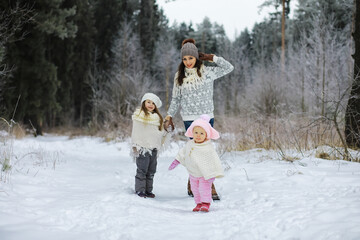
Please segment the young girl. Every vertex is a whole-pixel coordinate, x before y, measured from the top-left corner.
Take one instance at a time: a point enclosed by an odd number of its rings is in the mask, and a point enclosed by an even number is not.
[[[163,119],[158,109],[161,107],[162,103],[158,96],[152,93],[146,93],[141,100],[141,107],[139,108],[133,113],[132,118],[133,123],[131,136],[133,153],[136,159],[137,169],[135,180],[135,191],[138,196],[145,198],[148,197],[153,199],[156,195],[152,193],[153,187],[153,180],[157,165],[157,158],[158,152],[164,140],[166,133],[163,129]]]
[[[185,166],[189,173],[191,187],[194,197],[195,203],[198,205],[192,210],[196,212],[201,211],[208,212],[212,198],[211,193],[211,186],[216,177],[220,177],[224,176],[223,168],[222,168],[220,160],[212,144],[210,139],[217,139],[220,137],[218,132],[209,124],[210,116],[203,114],[200,118],[195,120],[186,131],[185,136],[194,138],[186,143],[185,147],[181,149],[175,159],[170,166],[169,170],[173,169],[180,163]]]

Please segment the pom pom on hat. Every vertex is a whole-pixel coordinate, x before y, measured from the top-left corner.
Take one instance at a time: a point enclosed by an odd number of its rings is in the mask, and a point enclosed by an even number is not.
[[[206,138],[209,139],[218,139],[220,136],[219,132],[214,129],[209,122],[210,120],[210,116],[206,114],[204,114],[194,121],[193,122],[187,130],[185,134],[185,136],[189,137],[193,137],[193,128],[197,126],[198,126],[204,129],[207,134]]]
[[[209,115],[205,114],[204,114],[200,116],[200,119],[205,120],[203,121],[209,122],[211,118],[210,117]]]
[[[191,43],[195,45],[195,40],[192,38],[187,39],[183,40],[182,45],[183,47],[185,43]]]
[[[154,102],[155,106],[158,108],[160,108],[162,106],[162,102],[158,96],[152,93],[145,93],[141,100],[141,104],[146,100],[148,99]]]

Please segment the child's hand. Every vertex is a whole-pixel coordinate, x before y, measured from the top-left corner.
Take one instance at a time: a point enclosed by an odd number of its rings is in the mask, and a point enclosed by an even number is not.
[[[132,147],[132,149],[134,156],[137,156],[138,155],[138,151],[136,147]]]
[[[164,128],[167,132],[171,132],[174,131],[175,128],[172,120],[172,117],[167,117],[166,119],[165,117],[164,125],[163,123]]]
[[[171,164],[168,169],[169,170],[173,170],[180,162],[179,161],[175,159]]]

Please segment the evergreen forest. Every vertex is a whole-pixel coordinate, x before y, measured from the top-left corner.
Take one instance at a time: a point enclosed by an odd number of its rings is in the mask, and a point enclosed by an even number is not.
[[[298,0],[296,9],[290,9],[290,0],[264,0],[263,6],[271,9],[269,16],[249,29],[245,29],[232,41],[226,34],[223,26],[206,17],[200,24],[171,23],[155,0],[0,0],[0,118],[17,123],[37,135],[59,128],[70,129],[81,129],[92,135],[101,131],[112,132],[117,135],[128,135],[130,130],[131,115],[145,92],[154,92],[164,101],[161,111],[165,117],[171,98],[174,75],[180,62],[179,54],[182,40],[186,38],[194,38],[200,51],[224,57],[235,67],[234,71],[215,83],[214,96],[216,123],[222,131],[237,134],[238,142],[227,143],[228,147],[239,150],[255,147],[294,147],[300,149],[307,149],[321,144],[360,147],[359,126],[359,104],[354,103],[352,115],[357,116],[357,121],[351,123],[352,138],[345,137],[346,111],[354,84],[354,57],[355,0]],[[182,124],[178,116],[178,127]]]

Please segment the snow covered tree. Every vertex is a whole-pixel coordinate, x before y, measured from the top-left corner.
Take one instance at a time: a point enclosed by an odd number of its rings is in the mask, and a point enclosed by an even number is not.
[[[155,52],[156,66],[159,70],[155,77],[157,83],[161,86],[162,91],[160,91],[164,94],[164,98],[163,104],[166,111],[170,104],[171,97],[173,86],[174,78],[174,74],[177,70],[178,65],[181,61],[178,50],[174,44],[176,42],[173,35],[169,34],[164,34],[157,42],[155,46],[156,48]]]
[[[294,12],[294,20],[293,29],[294,27],[293,40],[296,42],[304,33],[308,33],[312,28],[313,24],[312,20],[318,17],[326,18],[324,22],[337,20],[334,23],[334,28],[338,30],[344,29],[351,21],[351,10],[353,6],[353,0],[329,0],[325,1],[309,0],[298,0],[297,7]]]
[[[144,56],[140,46],[140,40],[137,34],[132,28],[131,23],[123,23],[112,48],[113,54],[113,65],[110,72],[107,72],[109,81],[103,83],[96,81],[97,74],[93,74],[94,81],[98,82],[97,84],[93,84],[93,102],[95,110],[92,122],[99,124],[105,124],[106,127],[111,128],[117,127],[119,123],[129,120],[131,119],[129,117],[138,105],[143,94],[151,89],[151,91],[156,90],[156,86],[154,86],[147,72],[146,67],[143,63],[144,61]]]

